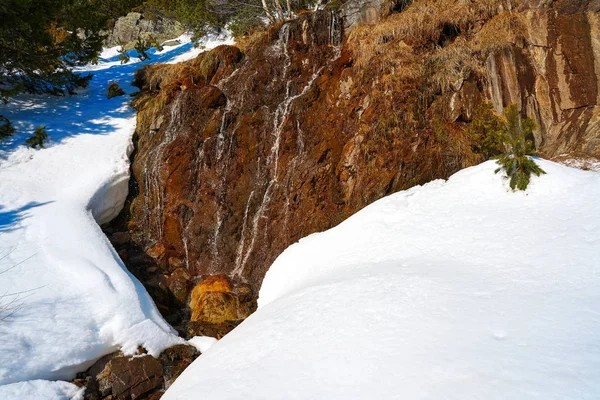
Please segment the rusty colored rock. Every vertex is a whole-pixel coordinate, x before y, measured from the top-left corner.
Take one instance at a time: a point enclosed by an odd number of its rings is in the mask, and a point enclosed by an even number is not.
[[[165,252],[165,246],[161,243],[159,243],[148,249],[146,253],[151,257],[155,259],[157,259],[161,257]]]
[[[128,243],[131,239],[131,235],[127,232],[116,232],[110,236],[110,239],[111,243],[118,245],[122,245]]]
[[[229,293],[233,291],[233,284],[228,276],[223,274],[210,276],[201,282],[201,283],[194,287],[192,294],[192,299],[199,297],[202,293],[211,292],[224,292]]]
[[[236,321],[243,320],[255,310],[256,306],[251,290],[247,285],[243,285],[237,292],[242,294],[241,296],[234,292],[234,288],[230,279],[226,275],[220,274],[221,275],[210,276],[192,289],[190,304],[189,305],[192,312],[191,321],[199,321],[212,325],[218,325],[232,321]]]
[[[222,46],[181,65],[146,67],[136,73],[136,85],[143,90],[136,100],[138,114],[128,223],[135,243],[153,257],[161,268],[151,273],[154,265],[129,252],[128,267],[149,287],[156,286],[163,273],[166,286],[180,301],[159,306],[162,312],[173,314],[185,295],[179,270],[184,267],[191,281],[212,275],[227,274],[232,282],[217,290],[194,289],[189,304],[193,323],[182,322],[191,333],[226,331],[248,312],[268,267],[287,246],[312,233],[329,229],[367,205],[391,193],[442,178],[483,160],[472,152],[466,129],[479,102],[490,100],[498,112],[514,101],[539,123],[534,139],[540,152],[547,157],[574,152],[600,156],[600,114],[597,66],[600,62],[600,19],[591,2],[530,0],[515,9],[526,26],[524,38],[483,53],[474,52],[467,61],[480,67],[437,90],[434,78],[422,71],[426,62],[459,39],[469,41],[485,21],[478,20],[449,36],[441,30],[424,38],[425,44],[409,38],[382,37],[375,41],[377,57],[365,65],[358,62],[362,42],[347,39],[343,20],[333,11],[306,13],[280,27],[273,26],[257,41],[244,46],[246,54],[231,46]],[[375,35],[376,29],[364,28],[364,36]]]

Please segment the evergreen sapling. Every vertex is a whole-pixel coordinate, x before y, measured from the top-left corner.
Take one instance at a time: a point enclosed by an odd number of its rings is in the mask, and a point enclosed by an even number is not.
[[[530,182],[531,174],[538,176],[546,173],[535,162],[530,156],[535,155],[535,149],[533,143],[527,138],[531,136],[535,127],[535,122],[530,118],[522,118],[517,104],[512,104],[504,109],[505,129],[504,140],[506,151],[497,157],[497,164],[501,166],[495,171],[497,173],[504,170],[507,176],[510,180],[509,184],[512,190],[526,190]]]
[[[40,148],[44,148],[44,144],[48,139],[48,135],[46,131],[46,127],[38,126],[35,130],[33,136],[32,136],[25,140],[27,145],[33,148],[37,148],[39,146]]]

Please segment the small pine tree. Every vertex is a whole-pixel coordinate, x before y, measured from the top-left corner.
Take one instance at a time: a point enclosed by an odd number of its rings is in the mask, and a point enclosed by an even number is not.
[[[46,131],[46,127],[38,126],[35,130],[33,135],[27,139],[26,140],[26,144],[33,148],[37,148],[38,146],[42,148],[44,148],[44,144],[48,139],[48,135]]]
[[[164,47],[160,41],[158,41],[158,39],[151,35],[150,35],[148,40],[150,45],[153,47],[154,47],[160,52],[164,50]]]
[[[15,129],[10,121],[5,117],[1,115],[0,116],[0,140],[6,139],[8,137],[13,135],[15,131]]]
[[[138,54],[137,57],[143,62],[150,59],[150,57],[147,53],[147,51],[151,48],[151,44],[149,40],[148,39],[144,39],[140,36],[141,37],[138,37],[134,48]]]
[[[116,50],[119,54],[118,59],[119,59],[121,64],[126,64],[130,61],[130,57],[127,53],[127,51],[124,45],[121,41],[120,45],[120,49]]]
[[[504,140],[506,151],[497,157],[497,163],[501,166],[494,172],[499,173],[502,169],[510,179],[510,186],[512,190],[526,190],[530,181],[531,174],[538,176],[546,173],[529,157],[535,155],[535,151],[533,143],[527,139],[532,134],[535,127],[535,121],[530,118],[521,118],[520,111],[516,104],[512,104],[504,109],[505,129]]]

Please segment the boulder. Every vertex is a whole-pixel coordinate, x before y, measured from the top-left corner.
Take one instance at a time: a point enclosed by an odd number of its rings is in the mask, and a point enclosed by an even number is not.
[[[247,285],[241,284],[236,288],[228,276],[221,274],[208,277],[199,284],[195,286],[191,293],[190,308],[192,312],[191,321],[196,323],[188,326],[194,335],[202,335],[219,337],[225,334],[250,315],[256,308],[256,301],[251,288]]]
[[[183,26],[175,20],[158,16],[152,16],[152,18],[147,18],[142,13],[132,12],[118,19],[113,28],[108,34],[105,44],[108,47],[112,47],[122,45],[128,50],[132,49],[137,38],[141,36],[152,36],[160,42],[180,36],[184,31]]]
[[[200,355],[200,352],[193,346],[183,344],[174,346],[166,350],[160,355],[159,360],[163,368],[163,374],[165,382],[165,389],[167,389],[184,370],[186,368]]]
[[[339,11],[344,21],[344,29],[349,30],[361,24],[373,24],[378,22],[391,13],[393,1],[387,0],[350,0],[342,4]]]
[[[142,356],[140,357],[121,357],[111,360],[109,364],[111,370],[112,390],[113,398],[116,400],[136,399],[154,390],[162,387],[163,383],[163,373],[161,363],[152,356]]]
[[[111,82],[108,88],[107,94],[107,98],[110,99],[116,97],[122,96],[126,93],[125,92],[117,83],[113,82]]]
[[[80,374],[74,382],[87,386],[84,396],[85,400],[99,400],[103,399],[124,400],[146,399],[149,394],[164,388],[163,369],[163,364],[150,355],[132,356],[125,356],[120,352],[115,352],[101,358],[84,373]]]

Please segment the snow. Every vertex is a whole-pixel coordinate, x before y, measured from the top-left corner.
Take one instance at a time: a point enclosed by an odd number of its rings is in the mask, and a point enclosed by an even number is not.
[[[86,388],[80,388],[70,383],[58,381],[33,380],[33,381],[20,382],[2,386],[0,386],[0,398],[5,399],[34,400],[83,400],[83,395]]]
[[[436,181],[385,198],[369,206],[331,230],[305,238],[282,253],[268,271],[260,291],[259,310],[200,357],[171,385],[163,399],[312,399],[316,398],[337,399],[596,399],[600,397],[600,193],[600,173],[573,169],[549,161],[537,160],[547,174],[533,180],[526,192],[511,192],[501,174],[494,174],[494,161],[458,172],[447,181]]]
[[[122,209],[128,190],[129,166],[128,155],[132,149],[131,138],[135,128],[135,114],[129,106],[130,96],[106,99],[108,81],[115,81],[129,94],[135,90],[130,84],[134,71],[141,66],[133,57],[129,64],[121,65],[114,50],[106,50],[100,63],[81,69],[95,73],[90,87],[71,97],[34,96],[22,95],[1,106],[0,111],[16,125],[19,134],[0,145],[0,338],[0,386],[0,398],[66,398],[73,395],[73,388],[65,383],[47,381],[72,379],[78,371],[84,370],[101,356],[119,349],[128,354],[136,353],[139,344],[156,356],[165,348],[184,342],[162,318],[152,300],[138,280],[129,273],[98,225],[110,221]],[[151,50],[152,62],[166,62],[178,57],[185,58],[197,52],[189,42],[167,48],[159,54]],[[21,145],[37,124],[47,126],[51,142],[42,150],[29,149]]]
[[[212,49],[220,45],[233,45],[234,41],[232,37],[231,32],[225,29],[220,30],[222,31],[209,34],[205,36],[196,44],[195,48],[174,58],[167,62],[168,64],[172,64],[186,61],[196,57],[201,53]],[[192,39],[189,35],[185,35],[178,39],[183,42],[188,42]]]
[[[217,339],[212,337],[204,336],[196,336],[187,341],[187,342],[197,348],[201,353],[204,353],[214,345],[217,341]]]

